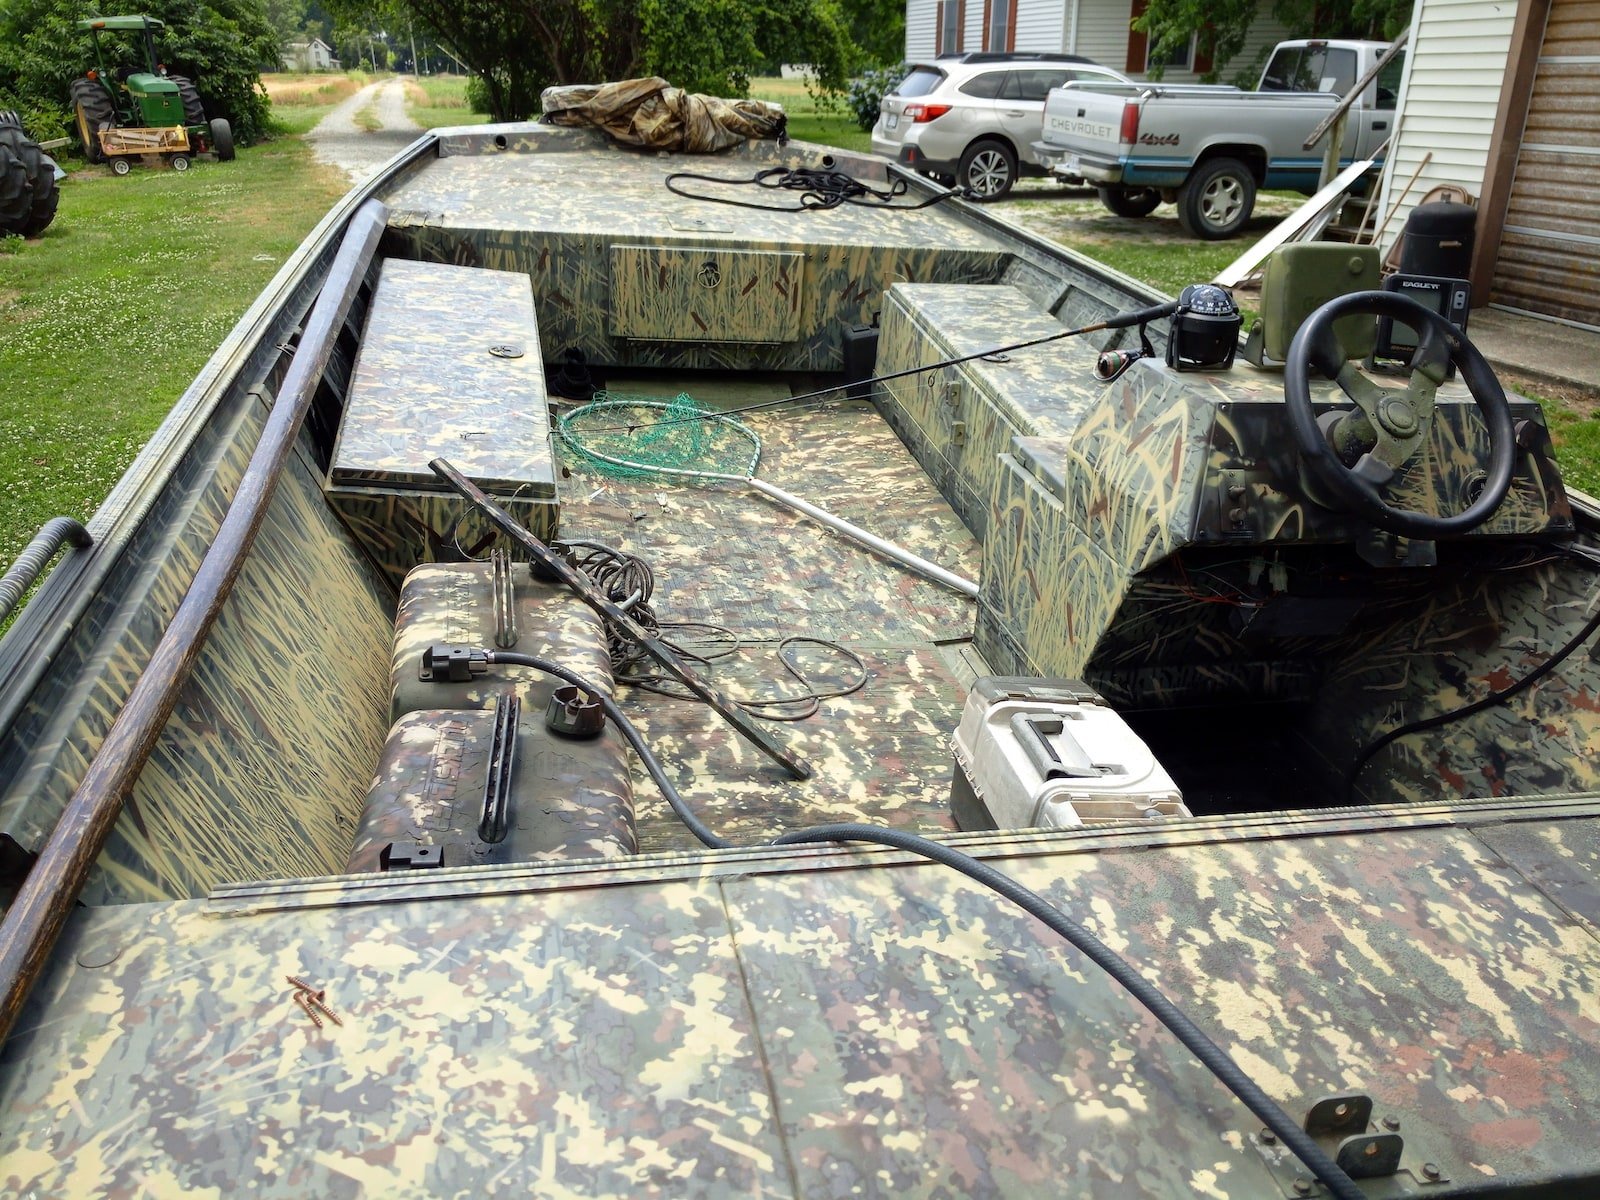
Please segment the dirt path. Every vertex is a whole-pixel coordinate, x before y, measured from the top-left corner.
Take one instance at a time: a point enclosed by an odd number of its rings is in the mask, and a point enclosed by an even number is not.
[[[318,159],[336,166],[349,175],[352,185],[365,181],[386,161],[423,131],[406,114],[404,104],[404,83],[399,77],[367,85],[328,113],[307,136]],[[356,118],[369,108],[381,128],[369,131]]]

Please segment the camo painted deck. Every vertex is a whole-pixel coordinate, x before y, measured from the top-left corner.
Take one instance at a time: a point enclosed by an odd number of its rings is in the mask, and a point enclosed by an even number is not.
[[[448,170],[423,171],[391,194],[390,243],[396,251],[427,260],[526,273],[531,279],[547,354],[556,361],[570,348],[600,363],[760,369],[838,369],[840,329],[870,321],[886,288],[896,280],[999,281],[1020,248],[939,206],[898,212],[848,204],[829,211],[761,212],[671,193],[666,177],[682,170],[723,179],[749,179],[755,171],[787,161],[820,165],[822,149],[787,154],[770,149],[715,157],[624,153],[608,157],[603,184],[582,177],[581,151],[595,144],[585,131],[535,127],[511,136],[511,150],[538,148],[540,153],[486,153],[450,158]],[[795,205],[796,193],[684,180],[695,193],[761,204]],[[778,328],[800,334],[787,345],[745,344],[779,341]],[[763,334],[746,323],[757,312],[771,329]]]
[[[1203,1195],[1248,1198],[1293,1194],[1294,1166],[1238,1102],[1104,975],[991,894],[948,871],[888,852],[794,853],[572,868],[559,877],[501,870],[244,889],[207,901],[81,911],[0,1061],[0,1187],[13,1195],[229,1193],[244,1180],[262,1197],[495,1194],[871,1197]],[[1382,1194],[1451,1195],[1498,1180],[1560,1179],[1576,1195],[1600,1178],[1588,1102],[1600,1089],[1599,825],[1592,805],[1555,807],[1542,825],[1504,825],[1527,809],[1399,814],[1389,830],[1360,833],[1334,818],[1240,832],[1212,821],[1177,822],[1148,849],[1120,833],[967,839],[1128,955],[1294,1115],[1333,1091],[1366,1090],[1405,1138],[1400,1171]],[[293,1001],[288,975],[318,987],[341,1022],[317,1028]]]

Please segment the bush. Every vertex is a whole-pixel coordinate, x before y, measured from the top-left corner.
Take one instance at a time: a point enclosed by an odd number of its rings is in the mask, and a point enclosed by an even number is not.
[[[848,88],[846,101],[860,129],[870,132],[877,120],[882,98],[896,86],[910,71],[910,65],[903,63],[896,66],[870,69],[851,81]]]
[[[474,74],[469,77],[465,86],[465,98],[470,112],[493,116],[493,107],[487,83],[478,75]]]
[[[271,103],[259,86],[259,69],[278,60],[278,40],[267,20],[261,0],[146,0],[140,5],[113,6],[143,11],[167,24],[157,36],[157,54],[172,73],[194,79],[208,116],[228,118],[237,143],[255,142],[265,131]],[[87,7],[78,0],[16,0],[0,7],[0,93],[13,97],[26,116],[36,112],[35,123],[42,129],[71,124],[69,84],[95,62],[93,36],[75,26]],[[122,66],[144,68],[138,34],[102,34],[100,42],[108,71]]]

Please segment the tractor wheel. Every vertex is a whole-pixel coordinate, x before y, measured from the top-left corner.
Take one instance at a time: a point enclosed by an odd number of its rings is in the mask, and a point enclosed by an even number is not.
[[[0,144],[0,234],[20,234],[24,223],[32,213],[32,189],[26,168],[20,159],[5,144]]]
[[[97,135],[101,129],[115,126],[116,116],[111,100],[99,82],[81,78],[73,81],[69,90],[74,109],[76,128],[86,157],[90,163],[101,163],[107,160]]]
[[[225,118],[213,118],[209,123],[212,146],[219,162],[233,161],[236,157],[230,123]]]
[[[206,125],[206,119],[203,106],[197,89],[192,81],[186,77],[175,75],[169,75],[168,80],[177,86],[184,113],[184,123],[189,126]]]
[[[27,237],[37,236],[50,224],[55,214],[59,199],[54,168],[35,142],[18,127],[0,127],[0,146],[25,169],[27,183],[25,207],[15,220],[11,220],[11,208],[7,210],[4,227],[7,231]]]
[[[9,128],[23,129],[23,123],[19,113],[15,110],[0,110],[0,129]]]

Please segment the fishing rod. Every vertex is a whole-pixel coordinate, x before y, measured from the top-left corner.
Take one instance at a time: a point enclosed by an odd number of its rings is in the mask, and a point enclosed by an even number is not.
[[[818,399],[839,391],[844,387],[871,386],[931,371],[1092,333],[1143,325],[1174,315],[1182,305],[1179,300],[1174,300],[1115,314],[1098,322],[1048,335],[999,346],[899,371],[848,382],[789,397],[661,421],[661,425],[679,424],[766,410]],[[616,426],[615,430],[627,430],[628,426]],[[603,432],[596,428],[590,432]]]

